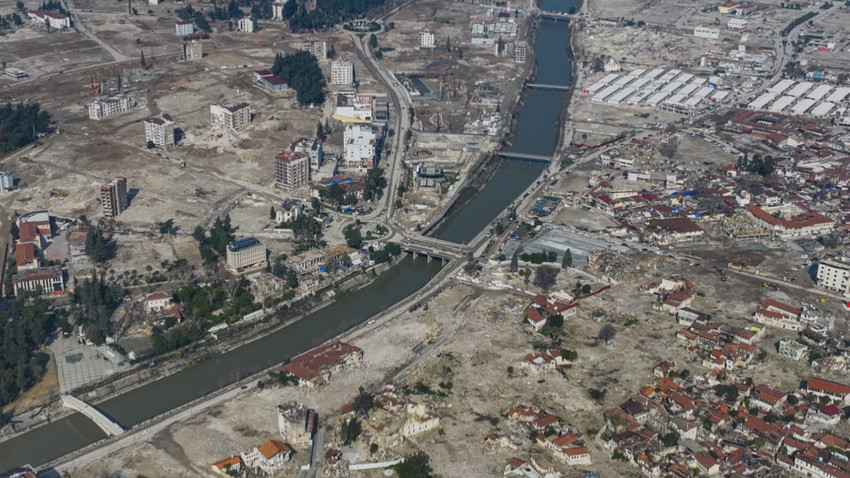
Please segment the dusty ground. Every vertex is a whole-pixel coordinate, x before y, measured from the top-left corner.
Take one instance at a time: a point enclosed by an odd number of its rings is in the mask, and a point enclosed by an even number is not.
[[[2,413],[7,413],[15,411],[20,412],[26,410],[30,410],[42,405],[45,405],[58,396],[59,390],[59,382],[55,360],[52,353],[45,372],[37,383],[27,390],[19,395],[17,399],[2,408]]]

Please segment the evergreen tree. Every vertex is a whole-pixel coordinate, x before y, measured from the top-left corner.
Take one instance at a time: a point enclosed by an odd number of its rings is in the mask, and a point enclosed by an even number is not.
[[[511,260],[510,267],[510,271],[514,273],[518,272],[518,259],[519,249],[517,249],[514,253]]]
[[[566,269],[570,267],[571,267],[573,259],[572,258],[571,250],[568,248],[565,252],[563,257],[562,260],[562,268]]]
[[[140,67],[144,70],[147,66],[144,53],[142,49],[140,56]]]

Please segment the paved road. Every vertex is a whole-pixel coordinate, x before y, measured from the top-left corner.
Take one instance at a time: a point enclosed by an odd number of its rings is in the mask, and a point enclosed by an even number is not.
[[[110,45],[99,38],[87,28],[80,18],[80,16],[74,13],[77,10],[72,0],[65,0],[68,10],[73,14],[74,26],[78,31],[91,40],[95,42],[105,50],[117,61],[123,61],[128,60],[128,58],[116,50]]]

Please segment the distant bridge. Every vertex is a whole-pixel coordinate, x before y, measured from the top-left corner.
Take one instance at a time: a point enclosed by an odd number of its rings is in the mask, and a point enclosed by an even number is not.
[[[64,406],[70,408],[79,412],[91,420],[96,424],[109,436],[115,436],[123,434],[125,430],[119,425],[106,416],[101,412],[88,404],[71,395],[60,395]]]
[[[566,85],[540,84],[541,83],[529,83],[524,86],[529,88],[546,90],[550,90],[569,91],[572,86]]]
[[[540,155],[521,153],[517,153],[508,151],[501,151],[496,154],[502,157],[511,160],[516,160],[533,162],[544,163],[550,163],[554,157],[550,156]]]
[[[566,13],[561,12],[545,11],[540,11],[540,17],[546,20],[551,20],[557,22],[562,22],[560,21],[569,22],[573,15]]]

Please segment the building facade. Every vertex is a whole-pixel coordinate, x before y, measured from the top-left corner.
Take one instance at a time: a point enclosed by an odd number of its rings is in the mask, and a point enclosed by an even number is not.
[[[309,157],[306,153],[298,152],[283,152],[275,157],[275,178],[277,186],[288,189],[292,189],[304,186],[308,184],[310,179],[310,161]]]
[[[240,32],[251,33],[255,32],[255,22],[252,18],[248,17],[244,17],[238,20],[237,27]]]
[[[8,190],[14,189],[14,177],[12,173],[7,171],[2,171],[0,174],[0,193],[4,193],[10,191]]]
[[[12,276],[11,280],[14,292],[16,296],[25,291],[31,292],[41,290],[42,294],[47,295],[57,295],[63,293],[65,288],[64,273],[60,266],[52,266],[50,267],[39,268],[22,271]]]
[[[29,12],[27,14],[33,24],[40,25],[49,25],[50,28],[59,29],[70,28],[71,24],[70,18],[68,16],[52,11],[44,11],[38,10]]]
[[[215,104],[210,106],[210,113],[213,126],[226,130],[238,131],[243,129],[249,125],[251,121],[251,116],[249,104],[244,102],[235,104]]]
[[[377,136],[375,130],[371,125],[355,124],[351,125],[347,125],[344,130],[344,166],[348,169],[363,171],[373,168],[375,166],[376,146]]]
[[[183,42],[181,46],[181,59],[185,61],[191,61],[198,60],[203,58],[203,51],[202,42],[198,40],[192,40],[187,42]]]
[[[850,264],[838,261],[826,259],[822,259],[818,264],[817,273],[817,285],[823,288],[841,293],[846,295],[850,295]]]
[[[420,47],[427,48],[435,48],[435,36],[433,32],[428,30],[426,30],[419,33],[419,41]]]
[[[719,39],[720,34],[720,30],[718,29],[701,26],[696,26],[698,27],[694,27],[694,36],[699,38],[714,39]]]
[[[291,153],[298,152],[307,154],[309,158],[311,171],[316,171],[323,165],[323,140],[318,139],[301,138],[291,144],[289,150]]]
[[[175,30],[177,35],[183,37],[190,35],[194,32],[194,26],[193,21],[189,20],[190,21],[177,21],[175,24]]]
[[[349,60],[336,60],[331,63],[331,84],[336,85],[349,85],[353,84],[354,78],[354,74],[353,63]]]
[[[514,43],[514,59],[515,63],[523,63],[526,61],[527,53],[527,44],[523,41],[519,41]]]
[[[278,405],[278,417],[279,431],[281,436],[285,442],[295,446],[310,444],[316,431],[318,419],[318,415],[315,410],[306,408],[304,405],[292,402],[282,405]]]
[[[161,148],[166,148],[173,147],[175,143],[174,125],[173,118],[167,114],[162,114],[158,116],[148,118],[145,122],[145,136],[146,140]]]
[[[99,99],[90,104],[89,109],[89,118],[97,120],[107,117],[116,115],[127,111],[133,107],[135,103],[131,97],[110,97],[112,98]]]
[[[127,191],[127,179],[123,177],[119,177],[114,179],[110,182],[101,186],[100,190],[101,196],[101,202],[104,214],[107,217],[114,218],[126,210],[129,205]]]
[[[266,261],[266,246],[254,237],[248,237],[230,243],[227,247],[227,266],[232,269],[237,270],[252,266],[263,265]]]

